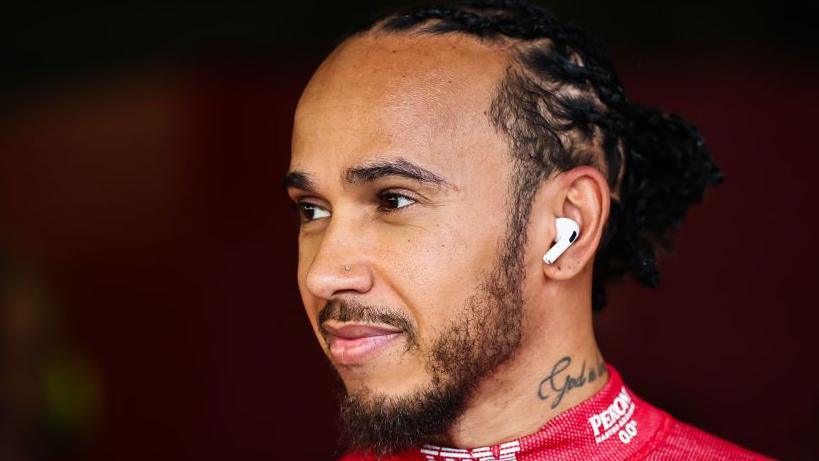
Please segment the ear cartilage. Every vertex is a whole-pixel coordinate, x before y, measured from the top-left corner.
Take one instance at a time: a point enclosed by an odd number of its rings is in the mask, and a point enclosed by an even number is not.
[[[557,233],[554,244],[547,252],[544,256],[543,259],[546,264],[551,264],[575,241],[579,235],[579,225],[571,219],[562,217],[556,219],[556,227]]]

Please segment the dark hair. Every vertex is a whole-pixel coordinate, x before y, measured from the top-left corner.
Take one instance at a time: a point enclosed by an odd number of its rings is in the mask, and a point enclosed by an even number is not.
[[[606,175],[613,194],[610,216],[594,263],[592,307],[599,310],[606,304],[604,285],[609,281],[630,274],[647,286],[656,287],[660,280],[655,254],[660,248],[670,249],[672,229],[679,227],[690,205],[702,200],[705,188],[723,180],[698,130],[678,115],[643,106],[629,101],[608,54],[599,41],[575,25],[557,19],[545,8],[516,0],[479,0],[428,6],[417,6],[380,16],[354,32],[417,33],[437,35],[458,32],[489,42],[509,41],[514,45],[511,65],[497,88],[489,115],[494,126],[509,139],[515,166],[514,195],[517,207],[511,222],[525,225],[538,184],[555,172],[567,170],[580,165],[594,165]]]

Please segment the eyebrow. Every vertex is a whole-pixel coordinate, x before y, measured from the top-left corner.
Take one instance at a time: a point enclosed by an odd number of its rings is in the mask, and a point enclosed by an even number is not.
[[[358,184],[372,182],[383,177],[394,176],[402,177],[423,183],[426,183],[438,186],[449,186],[449,183],[442,177],[420,166],[402,158],[399,159],[371,162],[360,166],[348,168],[345,172],[344,177],[345,181],[352,184]]]
[[[342,177],[346,183],[355,184],[371,183],[381,178],[392,176],[396,176],[440,187],[451,187],[451,184],[438,174],[402,158],[397,159],[371,162],[346,169]],[[284,183],[285,188],[293,187],[309,191],[315,191],[315,183],[308,173],[297,171],[292,171],[285,174]]]
[[[283,186],[285,189],[292,188],[296,188],[311,192],[315,192],[315,182],[311,178],[309,174],[298,171],[291,171],[286,174],[283,180]]]

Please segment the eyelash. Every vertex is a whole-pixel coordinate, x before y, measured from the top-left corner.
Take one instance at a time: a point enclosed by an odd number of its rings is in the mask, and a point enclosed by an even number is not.
[[[412,203],[400,207],[392,208],[386,208],[379,205],[378,210],[383,213],[394,213],[399,212],[414,205],[418,201],[408,195],[386,190],[378,193],[376,196],[380,204],[384,200],[394,198],[400,199],[402,198],[411,201]],[[318,205],[311,202],[303,201],[299,201],[293,205],[299,215],[299,216],[302,223],[311,222],[321,218],[317,218],[311,219],[304,216],[308,207],[315,209],[315,208],[324,209]]]

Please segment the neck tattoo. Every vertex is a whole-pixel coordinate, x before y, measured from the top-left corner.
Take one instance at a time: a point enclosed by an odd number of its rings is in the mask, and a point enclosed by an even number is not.
[[[550,408],[555,409],[561,402],[566,394],[575,389],[582,387],[588,383],[591,383],[605,376],[607,372],[605,364],[598,355],[596,366],[587,367],[585,359],[578,374],[574,376],[566,371],[570,366],[573,359],[569,356],[564,356],[554,364],[550,372],[540,383],[538,390],[538,396],[542,401],[547,401],[551,398]]]

